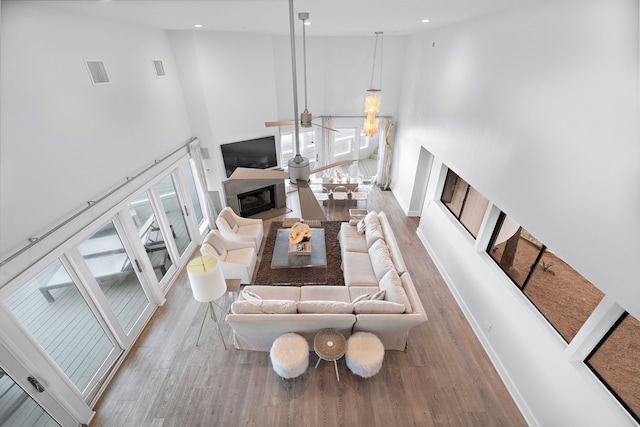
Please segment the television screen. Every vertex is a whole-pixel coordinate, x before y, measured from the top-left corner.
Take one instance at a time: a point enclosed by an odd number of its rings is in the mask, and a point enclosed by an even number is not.
[[[266,169],[278,166],[275,140],[275,136],[267,136],[260,138],[230,143],[221,145],[222,155],[227,177],[230,177],[234,170],[239,167]]]

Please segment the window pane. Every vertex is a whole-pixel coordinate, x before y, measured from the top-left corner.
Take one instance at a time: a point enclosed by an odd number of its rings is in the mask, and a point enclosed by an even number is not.
[[[489,202],[485,197],[472,187],[470,187],[460,216],[460,221],[471,234],[476,238],[483,219]]]
[[[545,250],[541,259],[525,287],[524,292],[545,317],[556,329],[566,341],[570,342],[604,296],[602,292],[551,251]]]
[[[162,204],[173,231],[175,234],[174,238],[180,255],[182,255],[191,242],[185,219],[184,219],[173,178],[170,174],[157,185]]]
[[[351,128],[340,128],[335,137],[334,148],[334,156],[347,154],[351,152],[354,144],[355,134],[355,129]]]
[[[446,176],[445,183],[441,197],[443,203],[470,233],[475,238],[477,235],[484,217],[489,201],[482,195],[454,172],[449,169]]]
[[[159,282],[172,264],[165,241],[166,241],[159,227],[151,204],[146,191],[129,204],[129,211],[133,218],[138,230],[138,235],[145,248],[150,261],[154,267],[154,271]]]
[[[123,329],[128,334],[140,316],[149,303],[137,275],[112,222],[110,222],[86,241],[79,245],[78,249],[106,297]]]
[[[84,389],[114,348],[111,342],[93,314],[61,262],[57,260],[39,274],[5,299],[5,303],[16,317],[67,375],[80,391]]]
[[[293,133],[285,133],[281,135],[281,146],[282,160],[281,164],[286,171],[288,167],[288,161],[294,156],[293,137]]]
[[[469,185],[461,178],[451,170],[448,170],[442,195],[441,200],[457,218],[459,218],[467,191]]]
[[[10,377],[0,368],[0,425],[7,426],[51,427],[60,425],[47,413]]]
[[[536,260],[540,252],[542,245],[514,221],[507,216],[504,221],[495,241],[488,251],[489,254],[505,272],[521,289],[529,273],[536,264]]]
[[[494,235],[495,242],[491,243],[488,252],[491,257],[522,290],[529,299],[566,341],[570,342],[604,296],[597,288],[508,216],[504,216],[502,223]]]
[[[604,338],[600,345],[585,362],[614,393],[619,400],[627,407],[636,420],[640,422],[640,322],[631,315],[626,315],[610,334]]]
[[[202,208],[198,194],[196,184],[190,162],[185,162],[183,165],[183,169],[185,180],[189,193],[193,206],[197,224],[201,223],[204,217]]]

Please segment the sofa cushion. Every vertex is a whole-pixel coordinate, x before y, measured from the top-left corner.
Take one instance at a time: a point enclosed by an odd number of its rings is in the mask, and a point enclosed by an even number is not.
[[[301,288],[293,286],[279,286],[257,285],[243,287],[246,290],[256,294],[265,300],[269,299],[282,300],[288,300],[299,301]],[[242,294],[241,292],[240,298],[242,298]]]
[[[366,242],[365,236],[357,234],[356,227],[354,227],[345,222],[341,224],[339,236],[339,240],[341,251],[342,253],[347,252],[367,252],[368,248]]]
[[[406,312],[411,312],[411,305],[402,285],[401,279],[400,278],[395,270],[389,270],[382,279],[379,284],[380,288],[386,291],[385,300],[404,305]]]
[[[348,288],[352,303],[357,298],[362,295],[366,295],[367,294],[371,296],[380,290],[376,285],[375,287],[369,286],[356,286]]]
[[[382,229],[377,213],[372,211],[367,214],[364,219],[365,223],[365,236],[366,242],[368,249],[377,239],[384,239],[384,237]]]
[[[302,286],[300,292],[300,301],[317,300],[315,301],[323,300],[347,302],[347,303],[351,302],[348,288],[341,286]]]
[[[384,240],[383,239],[379,239],[370,246],[368,252],[374,272],[378,281],[380,281],[387,271],[395,268],[390,256],[388,249]]]
[[[352,303],[356,303],[361,301],[374,300],[384,300],[386,291],[384,290],[380,290],[376,292],[372,294],[373,293],[367,293],[359,296],[352,300]]]
[[[373,301],[376,300],[385,300],[386,294],[386,290],[380,290],[371,296],[369,299]]]
[[[372,294],[371,293],[368,293],[361,295],[353,299],[352,303],[356,303],[365,300],[370,300],[372,296]]]
[[[234,314],[295,314],[297,311],[297,302],[290,300],[263,300],[251,301],[242,300],[234,302],[231,306],[231,312]]]
[[[399,314],[405,312],[405,307],[404,305],[389,301],[373,300],[368,300],[366,301],[361,301],[354,304],[354,310],[356,314]]]
[[[348,252],[343,253],[343,273],[346,287],[357,286],[378,287],[378,280],[376,276],[368,253]]]
[[[243,300],[252,301],[257,301],[262,300],[262,297],[248,290],[245,289],[241,291],[242,297]]]
[[[366,227],[364,220],[364,217],[363,219],[357,222],[356,229],[357,234],[361,235],[365,233]]]
[[[298,313],[321,313],[344,314],[348,314],[353,313],[354,307],[352,303],[339,301],[315,300],[308,300],[306,301],[299,301],[297,304],[297,309]]]

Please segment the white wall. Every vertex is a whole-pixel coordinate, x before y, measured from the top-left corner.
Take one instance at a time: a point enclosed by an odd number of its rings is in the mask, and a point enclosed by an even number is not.
[[[25,245],[28,237],[36,236],[83,207],[91,200],[123,181],[125,177],[140,170],[192,137],[169,40],[165,32],[66,13],[53,8],[20,2],[2,2],[1,75],[0,188],[2,197],[0,211],[0,252],[4,256]],[[100,86],[91,85],[84,59],[103,59],[112,84]],[[152,59],[162,59],[167,75],[165,79],[156,79]]]
[[[265,128],[264,121],[293,120],[291,49],[289,37],[248,33],[225,33],[205,31],[172,31],[170,34],[172,45],[179,60],[178,65],[192,128],[205,147],[210,148],[211,160],[207,163],[209,188],[220,190],[220,180],[225,179],[219,145],[225,143],[271,135],[279,135],[278,127]],[[307,37],[307,107],[314,116],[331,115],[362,116],[366,90],[370,84],[375,36],[369,37]],[[406,36],[391,36],[384,39],[382,94],[383,99],[381,115],[396,116],[399,99],[400,80],[396,76],[400,75],[405,53]],[[296,36],[298,104],[299,113],[303,111],[305,104],[302,37]],[[375,83],[378,83],[379,67],[376,67]]]
[[[638,95],[638,2],[629,0],[550,1],[411,37],[408,46],[394,157],[393,189],[402,206],[409,206],[416,173],[406,174],[407,169],[415,170],[421,146],[436,156],[430,188],[418,231],[506,382],[532,423],[542,425],[636,425],[622,408],[575,356],[575,346],[567,346],[501,272],[485,259],[483,244],[477,245],[438,203],[434,186],[441,177],[441,164],[448,166],[502,210],[515,219],[606,294],[606,305],[618,304],[640,319],[640,287],[635,265],[640,257],[640,187],[640,143]],[[594,332],[584,342],[596,344],[598,336]]]
[[[185,91],[185,97],[194,129],[204,147],[209,149],[211,159],[206,161],[209,189],[221,191],[221,181],[226,179],[220,148],[222,144],[277,134],[277,128],[265,128],[264,121],[276,120],[277,98],[275,83],[272,37],[263,34],[227,33],[204,31],[171,31],[170,35],[176,55],[180,57],[179,68]]]

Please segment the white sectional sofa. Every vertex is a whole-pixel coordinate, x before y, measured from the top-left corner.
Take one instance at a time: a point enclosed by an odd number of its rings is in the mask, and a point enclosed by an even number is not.
[[[268,352],[276,338],[285,333],[294,332],[304,336],[312,346],[315,334],[322,329],[333,328],[342,332],[346,337],[358,331],[371,332],[378,336],[387,350],[405,350],[409,330],[428,319],[406,267],[390,225],[384,213],[370,212],[360,225],[362,234],[358,233],[358,224],[342,223],[338,237],[340,242],[345,286],[247,286],[237,301],[232,304],[232,309],[226,320],[233,329],[235,348]],[[380,297],[380,290],[385,290],[383,300],[370,300],[370,295]]]

